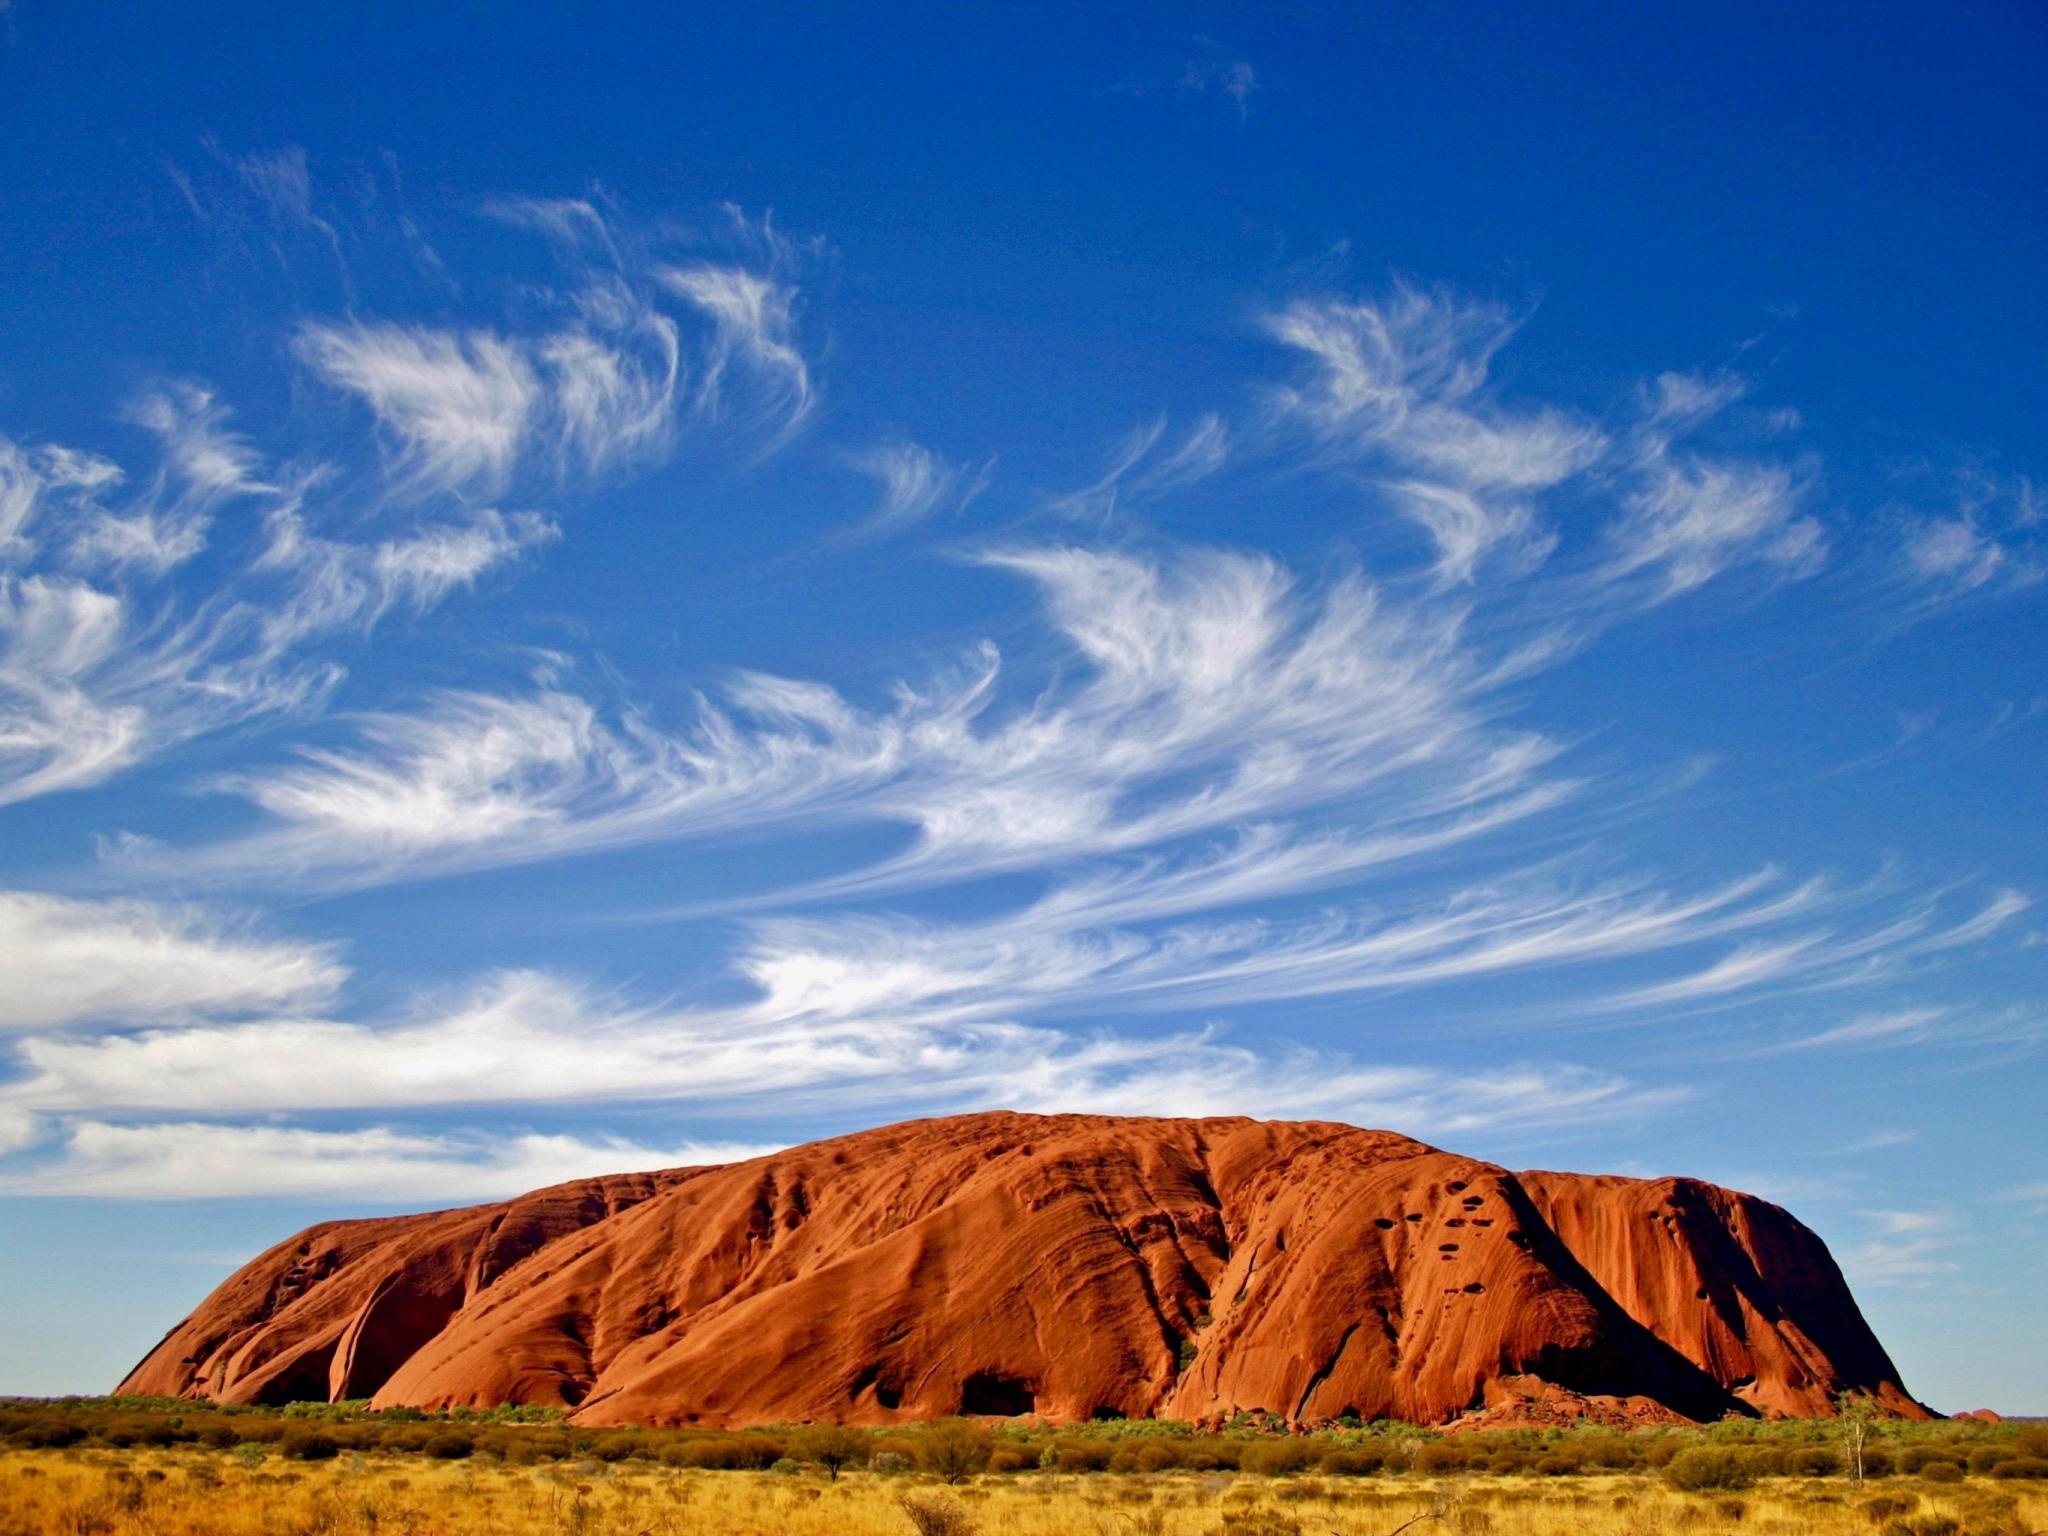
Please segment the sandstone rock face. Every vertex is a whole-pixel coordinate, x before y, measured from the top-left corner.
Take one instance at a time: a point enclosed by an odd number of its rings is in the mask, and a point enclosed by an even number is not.
[[[1822,1414],[1841,1390],[1870,1391],[1895,1413],[1920,1417],[1819,1239],[1775,1205],[1696,1182],[1514,1173],[1393,1134],[1334,1124],[990,1114],[909,1123],[809,1145],[740,1164],[588,1180],[469,1210],[320,1225],[268,1251],[229,1279],[130,1374],[119,1390],[249,1403],[370,1396],[378,1406],[561,1404],[578,1423],[734,1425],[799,1419],[883,1423],[960,1413],[1078,1419],[1106,1413],[1215,1421],[1245,1410],[1308,1425],[1352,1414],[1433,1423],[1568,1411],[1632,1423],[1739,1413]]]

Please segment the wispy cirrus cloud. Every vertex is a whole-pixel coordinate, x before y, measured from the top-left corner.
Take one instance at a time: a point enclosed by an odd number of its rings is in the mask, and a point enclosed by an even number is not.
[[[1748,563],[1785,576],[1812,574],[1825,561],[1826,539],[1819,524],[1801,510],[1802,492],[1793,472],[1783,466],[1733,463],[1697,456],[1674,456],[1668,447],[1659,447],[1642,463],[1640,481],[1624,498],[1624,513],[1610,531],[1611,556],[1600,572],[1601,580],[1618,584],[1645,577],[1651,579],[1650,597],[1659,600],[1695,589],[1732,567]]]
[[[352,323],[340,326],[308,325],[295,342],[301,359],[328,382],[360,397],[396,440],[395,476],[403,489],[430,493],[473,487],[486,496],[503,493],[540,403],[541,382],[521,347],[489,332],[452,333],[397,325]]]
[[[206,385],[173,379],[148,386],[128,412],[158,440],[156,464],[140,475],[76,447],[0,441],[0,804],[98,784],[174,744],[252,720],[315,712],[345,674],[324,642],[363,635],[395,611],[423,612],[557,536],[553,518],[491,505],[517,482],[558,490],[564,480],[663,457],[687,408],[758,449],[791,431],[814,396],[808,365],[793,348],[794,277],[805,248],[731,209],[709,245],[731,257],[693,270],[773,274],[755,312],[687,302],[664,312],[656,258],[642,239],[589,203],[502,205],[492,211],[551,235],[567,280],[540,326],[521,331],[367,318],[301,324],[292,349],[307,371],[365,405],[383,448],[381,477],[361,475],[364,443],[343,432],[322,460],[280,462],[235,428],[227,408]],[[237,186],[271,205],[275,217],[336,228],[312,213],[303,155],[237,162]],[[754,396],[758,369],[790,373],[802,387],[779,405],[780,385]],[[202,584],[167,583],[205,551],[212,566]],[[238,513],[223,545],[218,518],[229,501]]]
[[[1595,425],[1556,407],[1518,409],[1503,403],[1488,382],[1493,358],[1514,334],[1516,321],[1505,309],[1403,284],[1382,300],[1299,300],[1266,319],[1267,332],[1311,364],[1303,380],[1273,392],[1275,410],[1309,429],[1328,462],[1360,462],[1376,468],[1397,509],[1426,532],[1435,546],[1437,583],[1446,587],[1473,583],[1484,561],[1501,560],[1513,571],[1529,570],[1546,559],[1553,541],[1535,522],[1529,498],[1583,472],[1607,452],[1607,438]]]
[[[727,835],[799,816],[892,822],[914,829],[916,844],[873,884],[1144,847],[1255,818],[1354,800],[1355,813],[1392,828],[1517,798],[1552,752],[1540,738],[1494,725],[1487,717],[1488,665],[1457,645],[1458,614],[1401,611],[1355,576],[1307,589],[1270,560],[1203,550],[1158,562],[1075,546],[994,551],[985,560],[1034,584],[1056,635],[1088,668],[1075,683],[1027,700],[1002,697],[1000,658],[986,645],[925,685],[901,685],[888,709],[865,710],[821,684],[743,674],[684,731],[663,731],[636,713],[605,722],[590,705],[556,689],[523,699],[450,694],[419,714],[377,717],[366,751],[322,751],[302,765],[234,782],[279,824],[243,843],[201,852],[183,866],[253,874],[283,868],[379,878],[691,833],[715,820]],[[364,839],[365,823],[422,830],[408,840]]]
[[[1898,541],[1887,586],[1906,605],[1903,620],[1895,613],[1893,622],[1915,622],[1947,608],[2010,596],[2039,585],[2048,572],[2048,510],[2031,480],[2023,476],[2001,477],[1975,471],[1958,476],[1950,506],[1940,511],[1901,514],[1897,521]]]
[[[782,439],[799,429],[814,407],[815,393],[810,367],[795,343],[795,288],[775,276],[728,265],[702,264],[664,269],[660,281],[710,320],[713,336],[695,387],[698,408],[715,417],[726,414],[734,399],[748,399],[755,410],[777,423],[773,436]]]
[[[201,909],[132,900],[86,901],[16,890],[0,892],[0,1029],[41,1031],[86,1023],[130,1027],[191,1017],[247,1014],[326,1001],[346,976],[332,945],[296,943],[265,938]]]
[[[1955,1251],[1964,1238],[1953,1213],[1945,1209],[1929,1210],[1867,1210],[1856,1213],[1874,1229],[1873,1234],[1845,1255],[1844,1268],[1852,1280],[1860,1284],[1908,1286],[1928,1286],[1961,1270]]]
[[[500,1198],[570,1180],[617,1173],[738,1161],[776,1149],[773,1144],[684,1142],[655,1148],[623,1138],[542,1133],[436,1133],[375,1126],[346,1130],[188,1122],[133,1125],[84,1120],[64,1127],[59,1159],[30,1176],[0,1175],[0,1194],[137,1199],[277,1198],[388,1203],[479,1201]]]
[[[1803,467],[1771,457],[1691,449],[1686,439],[1744,398],[1747,382],[1729,373],[1662,373],[1632,404],[1626,421],[1606,427],[1563,405],[1511,403],[1493,383],[1494,360],[1521,323],[1506,308],[1403,284],[1378,299],[1302,299],[1265,318],[1267,332],[1307,361],[1303,378],[1270,394],[1275,421],[1307,429],[1323,466],[1364,470],[1389,506],[1425,532],[1434,548],[1433,579],[1442,590],[1513,581],[1563,560],[1537,598],[1555,619],[1605,624],[1701,587],[1731,569],[1747,567],[1788,579],[1814,574],[1827,558],[1826,532],[1807,510]],[[1566,550],[1552,503],[1599,507],[1598,538],[1586,549]]]
[[[553,534],[544,519],[482,511],[373,542],[323,537],[309,527],[310,478],[289,485],[253,479],[257,461],[220,432],[218,414],[208,409],[206,435],[235,453],[202,456],[200,470],[182,470],[200,490],[143,493],[141,507],[112,510],[98,492],[123,478],[99,461],[69,450],[40,448],[21,523],[44,547],[18,534],[10,559],[0,561],[0,805],[97,784],[177,742],[252,719],[282,716],[317,705],[343,675],[339,663],[308,651],[309,642],[371,627],[395,606],[426,609]],[[213,501],[230,494],[259,502],[265,512],[239,529],[224,575],[211,591],[157,590],[166,566],[181,564],[206,539]],[[49,468],[93,465],[88,486]],[[181,437],[170,447],[173,460],[196,451]]]
[[[814,404],[817,385],[797,337],[799,245],[730,208],[722,240],[753,258],[664,264],[640,233],[588,200],[496,199],[485,206],[492,217],[546,235],[563,264],[566,287],[556,298],[557,322],[522,335],[478,327],[457,329],[389,321],[305,324],[294,342],[301,360],[327,383],[362,400],[388,437],[391,489],[402,497],[454,495],[492,499],[503,495],[521,470],[550,471],[555,480],[663,458],[672,448],[682,414],[757,438],[756,453],[769,451],[798,431]]]
[[[1232,433],[1221,416],[1206,412],[1184,431],[1173,435],[1168,416],[1161,415],[1127,433],[1114,447],[1104,472],[1088,485],[1050,498],[1047,509],[1061,516],[1101,525],[1115,518],[1120,508],[1135,507],[1184,489],[1222,471],[1232,454]]]
[[[508,1194],[551,1177],[689,1162],[748,1148],[642,1147],[617,1140],[458,1131],[425,1135],[248,1124],[233,1117],[351,1110],[389,1117],[436,1107],[634,1102],[680,1115],[758,1115],[769,1104],[845,1114],[997,1107],[1151,1113],[1167,1102],[1182,1112],[1331,1116],[1440,1134],[1554,1123],[1561,1108],[1577,1123],[1642,1115],[1675,1096],[1572,1066],[1515,1065],[1466,1074],[1296,1049],[1267,1053],[1202,1032],[1147,1036],[1075,1032],[888,1003],[884,979],[864,1006],[846,1009],[806,988],[780,989],[729,1011],[626,1007],[530,972],[495,977],[442,1013],[378,1026],[297,1019],[143,1031],[68,1043],[52,1036],[27,1042],[29,1077],[0,1091],[0,1116],[12,1116],[36,1158],[6,1179],[11,1193],[187,1198],[210,1194],[335,1193],[337,1179],[389,1199],[427,1179],[436,1193]],[[560,1172],[536,1174],[537,1155],[561,1158]],[[135,1113],[201,1117],[132,1123]]]
[[[848,538],[872,538],[898,533],[922,523],[946,508],[957,512],[975,499],[986,485],[994,463],[989,460],[973,471],[949,462],[915,442],[900,438],[857,452],[847,459],[852,468],[877,482],[881,497],[873,513],[850,531]]]

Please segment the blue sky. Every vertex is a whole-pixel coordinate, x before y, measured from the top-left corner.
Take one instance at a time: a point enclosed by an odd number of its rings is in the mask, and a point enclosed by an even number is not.
[[[750,7],[732,14],[369,5],[116,11],[17,1],[0,22],[0,1288],[0,1391],[103,1390],[240,1257],[320,1216],[478,1200],[585,1173],[720,1157],[913,1115],[983,1107],[1330,1117],[1395,1128],[1512,1165],[1706,1175],[1782,1200],[1827,1237],[1912,1388],[1941,1408],[2048,1409],[2048,1165],[2041,1119],[2048,532],[2041,495],[2044,24],[2023,7],[1561,8],[1524,21],[1452,7]]]

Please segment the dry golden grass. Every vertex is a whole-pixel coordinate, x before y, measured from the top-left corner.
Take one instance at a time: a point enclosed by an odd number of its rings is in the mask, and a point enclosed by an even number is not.
[[[309,1465],[193,1450],[147,1452],[76,1449],[0,1453],[0,1536],[658,1536],[985,1536],[1392,1536],[1631,1536],[1735,1530],[1760,1536],[2023,1536],[2048,1528],[2048,1488],[1974,1479],[1937,1485],[1895,1477],[1857,1489],[1842,1480],[1772,1479],[1740,1494],[1684,1494],[1643,1476],[1437,1481],[1421,1477],[1264,1479],[1228,1474],[983,1476],[950,1491],[920,1477],[849,1473],[833,1484],[823,1476],[674,1470],[641,1463],[570,1462],[541,1468],[368,1455]]]

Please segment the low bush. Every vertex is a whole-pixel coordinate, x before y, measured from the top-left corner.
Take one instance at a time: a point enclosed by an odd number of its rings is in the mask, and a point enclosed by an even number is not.
[[[280,1452],[289,1459],[311,1462],[334,1459],[340,1453],[340,1446],[333,1436],[323,1432],[304,1429],[293,1429],[283,1434],[277,1442]]]
[[[1246,1447],[1241,1456],[1239,1466],[1244,1472],[1266,1476],[1289,1476],[1303,1471],[1316,1461],[1319,1448],[1305,1438],[1285,1437],[1258,1441]]]
[[[2048,1458],[2025,1456],[2020,1456],[1995,1462],[1990,1469],[1991,1477],[2001,1479],[2048,1479]]]
[[[1778,1456],[1776,1470],[1783,1475],[1818,1477],[1840,1475],[1844,1469],[1843,1455],[1833,1447],[1821,1445],[1789,1447]],[[1866,1450],[1866,1472],[1870,1456]]]
[[[1432,1442],[1423,1446],[1415,1452],[1412,1463],[1416,1471],[1434,1474],[1452,1473],[1466,1470],[1471,1462],[1466,1446],[1448,1440]]]
[[[1696,1446],[1677,1452],[1663,1469],[1663,1476],[1672,1486],[1682,1491],[1739,1490],[1751,1487],[1756,1479],[1750,1459],[1738,1449],[1718,1446]]]
[[[1327,1453],[1318,1464],[1318,1470],[1326,1475],[1351,1476],[1368,1476],[1379,1472],[1384,1464],[1384,1454],[1376,1448],[1364,1447],[1356,1449],[1341,1449]]]
[[[1113,1448],[1104,1441],[1076,1437],[1056,1439],[1051,1446],[1053,1457],[1050,1465],[1063,1472],[1089,1473],[1107,1470],[1113,1455]]]
[[[474,1443],[468,1435],[454,1432],[445,1432],[431,1437],[422,1446],[423,1453],[431,1459],[449,1461],[465,1459],[472,1455],[475,1448]]]

